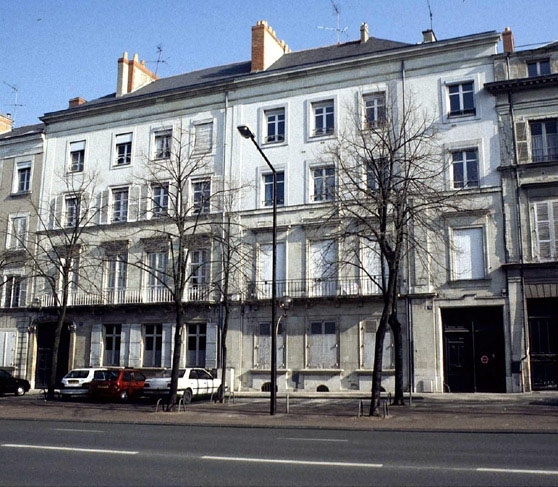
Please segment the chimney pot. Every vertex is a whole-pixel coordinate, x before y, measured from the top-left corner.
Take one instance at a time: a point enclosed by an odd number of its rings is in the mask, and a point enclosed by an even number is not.
[[[360,29],[360,42],[363,43],[367,42],[369,39],[369,32],[367,23],[362,23]]]
[[[82,105],[86,103],[86,100],[80,97],[76,97],[69,100],[69,108],[71,108]]]
[[[429,29],[422,32],[423,36],[423,43],[430,43],[438,41],[433,30]]]

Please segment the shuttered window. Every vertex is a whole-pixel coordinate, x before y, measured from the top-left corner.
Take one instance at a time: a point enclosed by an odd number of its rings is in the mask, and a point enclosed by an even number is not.
[[[558,259],[558,200],[538,202],[533,205],[535,228],[535,255],[539,261],[552,261]]]

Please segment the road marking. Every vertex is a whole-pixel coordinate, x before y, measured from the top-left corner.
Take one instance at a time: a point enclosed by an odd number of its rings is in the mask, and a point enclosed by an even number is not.
[[[201,458],[205,460],[230,461],[235,462],[269,463],[274,464],[305,465],[332,467],[348,467],[371,468],[383,468],[382,464],[359,463],[343,462],[304,461],[296,460],[267,459],[244,457],[234,457],[212,456],[202,456]]]
[[[95,453],[112,454],[131,455],[135,455],[140,452],[134,451],[111,450],[99,449],[77,448],[64,447],[50,446],[34,445],[14,444],[2,444],[1,447],[12,448],[34,449],[45,450],[52,450],[61,451],[76,452]]]
[[[103,430],[99,430],[79,429],[73,429],[57,428],[53,428],[53,431],[68,432],[90,433],[104,433],[104,431]]]
[[[284,438],[278,438],[278,440],[293,441],[303,441],[324,442],[342,442],[346,443],[350,440],[344,439],[334,439],[306,438],[302,438],[286,437]]]
[[[477,468],[476,471],[481,472],[506,473],[526,474],[539,475],[558,475],[558,471],[554,470],[540,470],[518,469],[513,469],[491,468]]]

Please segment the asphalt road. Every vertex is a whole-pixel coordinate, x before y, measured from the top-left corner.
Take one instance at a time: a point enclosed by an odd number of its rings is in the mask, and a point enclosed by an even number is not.
[[[271,428],[210,427],[206,426],[48,421],[0,420],[0,486],[32,485],[49,486],[129,485],[142,486],[236,485],[240,486],[391,485],[503,485],[558,485],[558,435],[544,433],[414,432]]]

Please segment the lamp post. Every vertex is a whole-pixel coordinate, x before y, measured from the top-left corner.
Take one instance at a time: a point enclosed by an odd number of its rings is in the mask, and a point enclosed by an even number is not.
[[[270,388],[271,392],[270,403],[270,415],[275,415],[276,411],[277,387],[277,350],[276,305],[276,299],[277,243],[277,174],[275,169],[255,139],[255,135],[247,125],[239,125],[237,128],[242,137],[251,140],[261,155],[272,172],[273,179],[272,212],[272,285],[271,300],[272,304],[271,317],[271,373]]]

